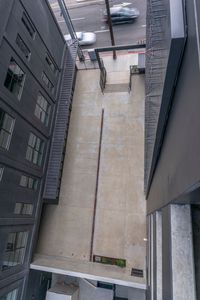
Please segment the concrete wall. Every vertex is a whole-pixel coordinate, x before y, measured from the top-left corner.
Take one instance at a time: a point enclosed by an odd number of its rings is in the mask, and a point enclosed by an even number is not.
[[[113,290],[106,289],[102,288],[98,288],[94,286],[87,281],[88,280],[80,279],[79,284],[80,291],[79,296],[79,300],[94,300],[92,299],[99,300],[112,300],[113,298]]]
[[[130,300],[145,300],[145,295],[146,295],[144,290],[122,286],[116,285],[116,297],[123,298]]]
[[[195,10],[194,3],[199,1],[194,1],[186,0],[186,7],[188,27],[188,37],[182,63],[180,72],[178,79],[172,106],[162,148],[161,153],[150,190],[147,203],[148,213],[160,208],[181,195],[188,189],[200,180],[200,140],[197,138],[199,134],[199,116],[200,104],[199,100],[200,88],[199,82],[200,72],[198,42],[196,30],[196,26],[199,26],[200,15],[199,14],[199,3],[198,6],[197,15],[198,21],[195,20]]]
[[[46,298],[44,299],[49,300],[78,300],[79,298],[79,291],[77,290],[71,295],[72,294],[58,293],[54,292],[50,290],[48,292],[47,290]]]
[[[148,254],[148,268],[151,270],[148,273],[148,291],[147,300],[164,300],[173,299],[188,300],[186,299],[196,300],[194,261],[193,253],[192,222],[190,205],[168,205],[159,212],[150,215],[151,219],[151,228],[154,229],[148,232],[148,240],[150,244],[150,254]],[[195,223],[195,249],[196,261],[199,261],[198,249],[198,236],[197,232],[198,228]],[[199,271],[197,262],[196,267],[196,272],[197,276],[196,281],[197,287],[198,285]],[[195,214],[195,220],[198,225],[198,219]]]

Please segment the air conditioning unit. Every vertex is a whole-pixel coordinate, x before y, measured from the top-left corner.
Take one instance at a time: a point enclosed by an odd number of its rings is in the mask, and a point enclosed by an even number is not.
[[[90,49],[89,51],[88,49],[88,54],[91,61],[97,61],[97,59],[96,54],[94,49]]]

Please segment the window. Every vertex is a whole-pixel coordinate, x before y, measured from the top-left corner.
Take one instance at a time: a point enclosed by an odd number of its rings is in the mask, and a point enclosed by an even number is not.
[[[22,232],[13,232],[8,234],[8,238],[6,247],[4,255],[3,260],[2,270],[6,270],[20,264],[23,264],[24,260],[25,253],[27,244],[28,236],[28,232],[26,231]]]
[[[29,49],[26,45],[18,33],[16,40],[16,43],[19,48],[27,59],[29,60],[31,53]]]
[[[23,23],[26,29],[31,37],[32,38],[34,39],[36,31],[35,30],[34,26],[28,16],[24,13],[23,14],[22,19],[22,23]]]
[[[0,296],[0,300],[17,300],[18,290],[19,289],[16,289],[2,296]]]
[[[5,87],[16,96],[19,100],[21,97],[22,92],[25,78],[25,74],[15,61],[13,58],[11,58],[5,81],[4,84]]]
[[[22,175],[20,181],[20,186],[35,190],[37,190],[38,184],[38,180],[34,178],[24,175]]]
[[[15,205],[14,214],[21,215],[32,215],[33,211],[33,204],[25,203],[17,202]]]
[[[53,72],[55,75],[57,71],[57,68],[55,64],[48,53],[46,53],[46,55],[45,59],[50,68]]]
[[[50,106],[46,99],[39,93],[37,100],[35,111],[35,113],[34,113],[37,118],[41,120],[41,122],[45,124],[47,126],[48,124],[50,112]]]
[[[3,175],[4,169],[1,165],[0,167],[0,182],[1,182]]]
[[[14,126],[14,124],[15,120],[1,109],[0,110],[0,147],[4,148],[4,149],[8,150],[9,148],[10,143],[13,130]]]
[[[26,155],[26,159],[30,161],[35,164],[39,165],[40,167],[42,160],[43,153],[44,147],[44,142],[38,137],[32,133],[30,133],[27,150]]]
[[[54,86],[50,80],[49,79],[43,71],[42,75],[42,79],[45,84],[49,90],[53,93],[54,91]]]

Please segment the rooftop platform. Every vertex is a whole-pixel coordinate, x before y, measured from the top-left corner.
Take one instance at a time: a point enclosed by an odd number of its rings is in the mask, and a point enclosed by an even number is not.
[[[104,95],[100,90],[99,81],[99,69],[78,71],[71,116],[61,185],[59,205],[46,205],[44,211],[41,225],[37,251],[30,268],[51,271],[57,273],[90,278],[98,277],[108,281],[144,289],[145,285],[145,268],[146,244],[144,240],[146,236],[146,205],[143,191],[144,169],[144,75],[132,75],[132,91],[128,93],[129,71],[129,65],[137,64],[138,54],[118,55],[117,61],[113,61],[112,56],[106,56],[103,60],[107,70],[108,80]],[[126,268],[90,262],[91,255],[96,255],[126,260]],[[131,268],[142,269],[144,272],[144,278],[131,276]],[[101,143],[100,140],[102,114],[104,108],[104,113]],[[95,210],[95,192],[97,188],[96,206]],[[116,86],[121,85],[120,89]]]

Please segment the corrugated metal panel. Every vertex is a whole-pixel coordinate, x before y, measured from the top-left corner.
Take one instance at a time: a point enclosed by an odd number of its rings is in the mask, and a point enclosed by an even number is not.
[[[185,27],[183,0],[147,0],[147,27],[146,36],[147,40],[146,45],[146,79],[145,120],[145,192],[148,194],[153,176],[156,168],[161,149],[170,109],[174,90],[184,48],[186,36]]]
[[[50,203],[58,203],[58,198],[60,186],[60,182],[64,156],[64,150],[65,148],[70,115],[70,109],[72,98],[72,93],[73,83],[75,72],[75,65],[77,53],[77,46],[78,45],[74,44],[67,50],[64,62],[63,72],[60,93],[58,101],[57,111],[56,115],[55,124],[52,140],[48,165],[45,186],[43,198]]]

